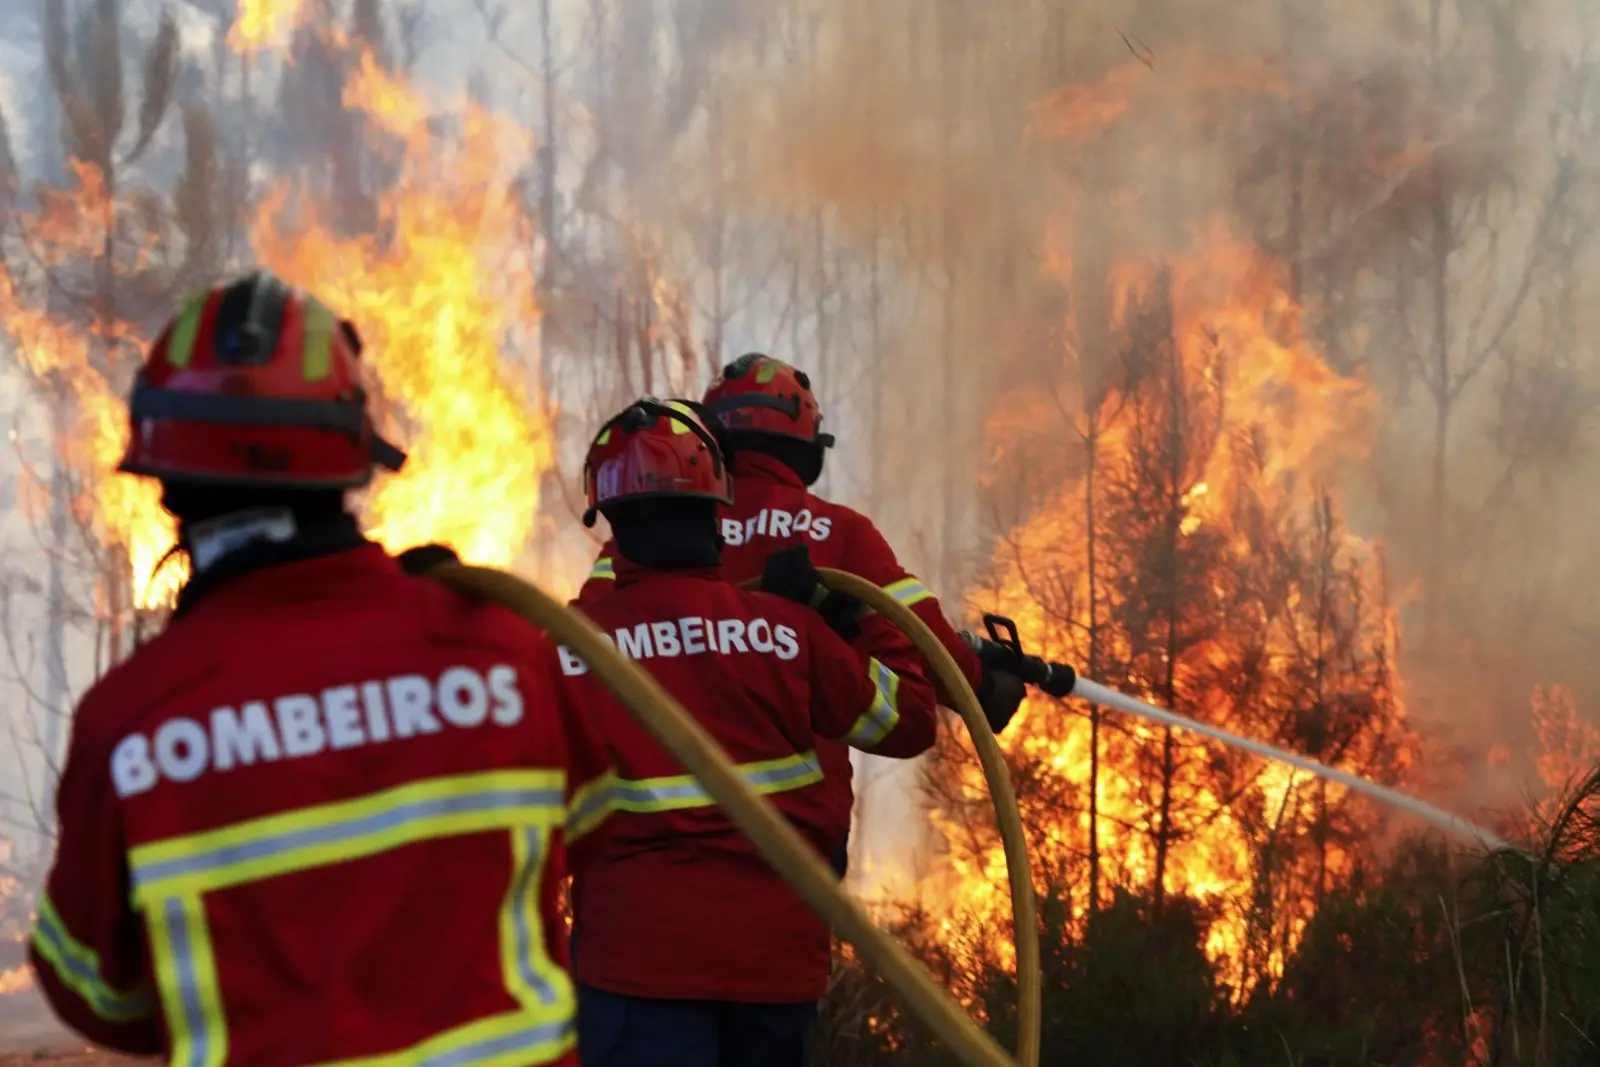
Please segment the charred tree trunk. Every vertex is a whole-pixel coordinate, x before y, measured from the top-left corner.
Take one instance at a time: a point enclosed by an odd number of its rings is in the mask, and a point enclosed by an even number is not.
[[[1084,436],[1085,454],[1085,507],[1088,633],[1086,668],[1090,678],[1100,678],[1100,651],[1098,549],[1095,502],[1099,436],[1098,413],[1091,411],[1088,429]],[[1091,701],[1089,710],[1090,728],[1090,755],[1088,853],[1089,870],[1088,913],[1091,919],[1097,912],[1100,899],[1100,854],[1098,790],[1100,782],[1100,746],[1101,708]]]
[[[1158,694],[1165,707],[1177,710],[1176,674],[1179,645],[1180,611],[1179,539],[1183,504],[1184,408],[1181,357],[1176,337],[1168,336],[1169,377],[1167,403],[1166,479],[1161,554],[1165,600],[1162,674]],[[1166,870],[1173,838],[1172,813],[1177,757],[1176,740],[1171,726],[1163,729],[1159,806],[1156,830],[1156,851],[1152,889],[1153,906],[1158,915],[1164,907]]]

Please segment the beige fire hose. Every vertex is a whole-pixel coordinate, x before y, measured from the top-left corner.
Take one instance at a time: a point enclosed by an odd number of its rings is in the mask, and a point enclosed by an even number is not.
[[[536,587],[508,573],[491,569],[444,564],[430,569],[427,576],[468,597],[496,603],[511,610],[571,649],[635,717],[699,782],[786,882],[899,993],[915,1016],[968,1067],[1018,1067],[904,948],[882,931],[841,888],[834,873],[779,812],[745,782],[714,740],[650,675],[617,653],[586,618],[556,602]]]
[[[857,575],[830,568],[817,569],[825,585],[855,599],[880,614],[907,635],[934,670],[945,691],[955,696],[958,712],[968,729],[989,787],[1006,860],[1013,907],[1013,933],[1016,956],[1019,1019],[1017,1060],[1021,1067],[1038,1067],[1040,1052],[1042,1008],[1040,953],[1036,908],[1026,836],[1012,782],[999,747],[976,696],[957,663],[930,628],[915,613],[877,585]],[[759,579],[744,583],[748,587],[760,587]]]

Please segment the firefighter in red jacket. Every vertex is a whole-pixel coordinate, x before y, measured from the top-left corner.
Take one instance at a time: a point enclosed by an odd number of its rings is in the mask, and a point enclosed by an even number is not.
[[[606,515],[619,549],[610,591],[579,605],[621,653],[639,662],[698,719],[758,791],[765,794],[825,857],[848,830],[848,813],[835,804],[816,750],[824,738],[890,757],[912,757],[928,749],[935,736],[935,708],[931,688],[860,656],[810,607],[769,593],[744,591],[722,577],[716,508],[730,501],[730,476],[719,445],[691,404],[644,399],[609,421],[594,440],[586,465],[589,513]],[[574,970],[580,986],[580,1052],[584,1067],[807,1067],[817,1000],[824,994],[831,962],[829,929],[770,868],[693,778],[588,675],[587,666],[562,647],[562,670],[606,740],[617,772],[616,811],[605,844],[574,884]],[[814,586],[793,591],[803,601],[817,590]],[[849,630],[854,610],[835,620]]]
[[[929,587],[903,569],[891,547],[867,516],[808,491],[821,475],[825,453],[834,443],[833,435],[821,432],[822,416],[807,374],[769,356],[751,352],[730,363],[704,395],[704,409],[727,429],[735,468],[733,503],[722,511],[720,529],[725,542],[724,565],[728,577],[737,582],[763,574],[771,554],[804,546],[814,564],[857,574],[879,585],[912,610],[935,632],[977,693],[991,727],[997,733],[1008,725],[1026,691],[1013,669],[1015,653],[1001,645],[951,628]],[[865,624],[855,646],[889,664],[903,675],[933,673],[894,626],[875,617]],[[843,747],[823,743],[819,748],[830,778],[842,790],[843,804],[851,804],[851,765]],[[581,601],[599,594],[614,582],[615,542],[606,543],[579,595]],[[841,876],[845,873],[847,850],[842,847],[832,862]],[[953,698],[939,685],[938,698],[948,706]],[[783,570],[805,566],[789,556]]]
[[[362,533],[344,506],[344,491],[367,484],[376,465],[397,471],[405,457],[375,433],[359,381],[358,335],[318,300],[259,273],[197,296],[157,341],[132,390],[130,443],[121,470],[158,479],[193,570],[167,629],[91,688],[78,707],[58,795],[59,838],[29,952],[43,992],[63,1022],[94,1043],[188,1067],[346,1062],[575,1065],[575,997],[557,905],[567,867],[608,810],[610,777],[603,746],[564,698],[549,640],[506,610],[465,600],[407,571]]]

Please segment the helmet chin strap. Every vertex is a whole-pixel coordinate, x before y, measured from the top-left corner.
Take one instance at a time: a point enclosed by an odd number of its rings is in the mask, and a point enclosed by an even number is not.
[[[183,528],[180,532],[180,544],[187,550],[194,573],[203,573],[224,558],[249,545],[260,542],[283,543],[293,540],[299,532],[299,526],[293,511],[285,506],[249,509],[231,513]]]

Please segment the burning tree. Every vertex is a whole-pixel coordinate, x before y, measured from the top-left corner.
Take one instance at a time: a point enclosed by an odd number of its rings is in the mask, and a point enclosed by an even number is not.
[[[1005,485],[1025,487],[1016,499],[994,501],[1003,526],[992,589],[983,599],[1019,621],[1025,641],[1113,686],[1234,732],[1266,740],[1380,781],[1399,780],[1413,751],[1395,670],[1398,644],[1379,551],[1349,533],[1335,495],[1350,460],[1360,457],[1372,397],[1360,382],[1333,374],[1306,338],[1282,265],[1217,224],[1195,227],[1184,241],[1123,235],[1096,210],[1064,209],[1054,257],[1062,324],[1053,340],[1072,357],[1069,383],[1033,375],[1002,400],[989,429]],[[1279,973],[1319,901],[1361,869],[1361,845],[1378,827],[1379,815],[1340,788],[1165,730],[1074,713],[1034,701],[1005,738],[1045,892],[1063,897],[1070,921],[1091,921],[1115,893],[1135,895],[1158,919],[1176,894],[1192,900],[1205,948],[1238,994]],[[996,918],[995,884],[1000,861],[978,772],[963,742],[943,744],[930,779],[937,821],[957,878],[956,895],[985,926]],[[1120,245],[1152,249],[1140,260],[1109,262],[1104,249]],[[968,967],[998,964],[980,938]]]

